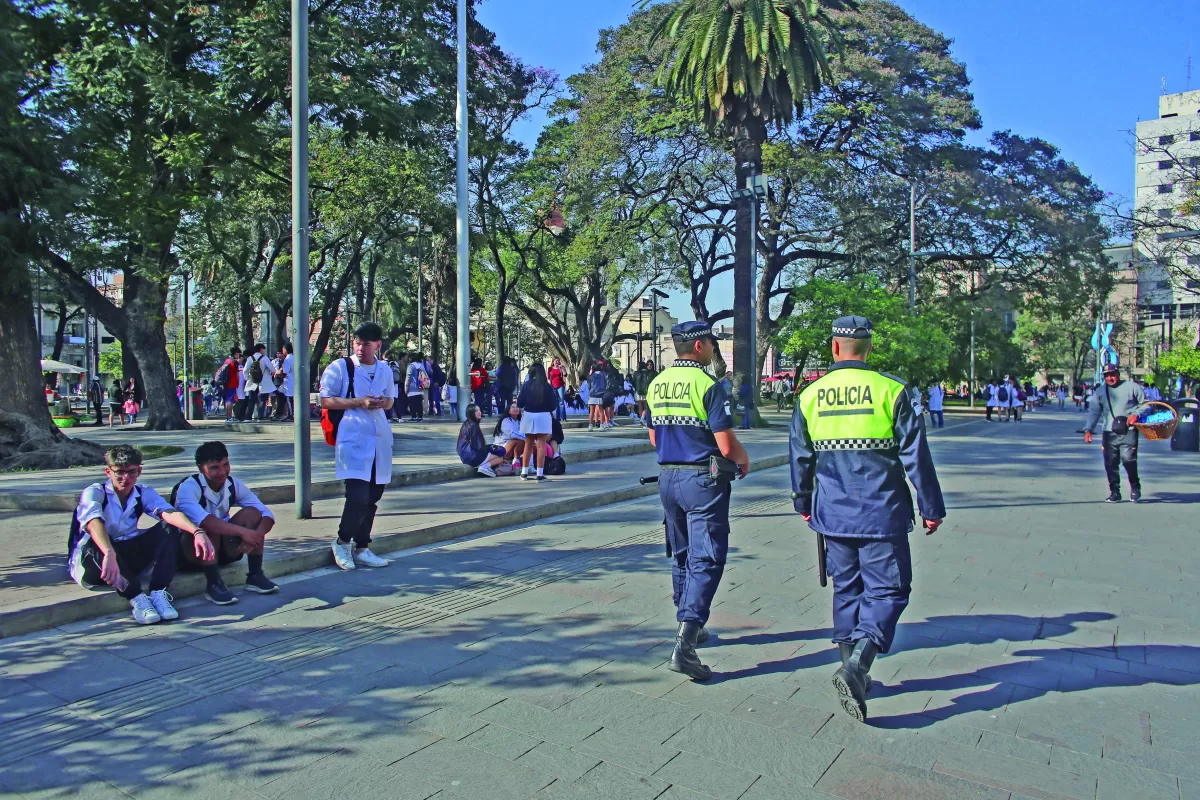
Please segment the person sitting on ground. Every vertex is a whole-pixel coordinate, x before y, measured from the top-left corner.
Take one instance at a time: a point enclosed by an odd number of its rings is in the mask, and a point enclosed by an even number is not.
[[[188,534],[181,534],[180,569],[203,569],[207,584],[206,595],[214,604],[225,605],[237,603],[237,597],[226,587],[219,573],[219,567],[241,560],[243,554],[247,556],[248,571],[245,586],[248,591],[264,594],[278,592],[278,586],[264,575],[262,567],[266,536],[276,522],[273,514],[245,484],[231,475],[228,451],[221,441],[210,441],[199,446],[194,455],[199,472],[179,481],[173,492],[173,504],[195,524],[201,527],[214,542],[217,557],[215,562],[204,562],[194,557],[194,548],[188,547]],[[237,506],[239,511],[231,514],[232,506]]]
[[[521,458],[521,476],[523,480],[529,479],[529,469],[532,462],[536,463],[536,480],[545,481],[546,443],[553,431],[553,413],[558,406],[557,394],[549,383],[544,364],[536,361],[529,370],[529,376],[521,388],[516,403],[521,410],[520,432],[525,436],[524,452]]]
[[[495,468],[505,463],[505,448],[487,444],[479,423],[482,418],[482,410],[474,403],[468,405],[465,411],[466,418],[460,429],[456,449],[462,463],[475,468],[481,474],[490,477],[497,477]]]
[[[197,559],[207,563],[215,560],[214,546],[204,531],[175,509],[151,487],[137,482],[142,472],[143,453],[130,445],[116,445],[105,453],[107,482],[91,484],[83,491],[73,516],[68,549],[68,570],[72,579],[85,588],[93,588],[105,583],[111,585],[120,596],[130,601],[134,621],[144,625],[177,618],[168,589],[177,567],[178,534],[166,526],[171,525],[192,535],[192,546]],[[158,521],[151,528],[139,529],[138,521],[143,513]],[[153,563],[147,593],[142,590],[141,573]]]
[[[493,430],[493,445],[504,448],[505,452],[504,458],[505,462],[512,462],[524,448],[525,436],[520,429],[520,411],[516,403],[511,403],[506,413],[500,416]]]

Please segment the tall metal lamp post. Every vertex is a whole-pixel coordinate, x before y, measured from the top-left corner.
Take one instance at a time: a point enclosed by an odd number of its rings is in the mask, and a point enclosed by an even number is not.
[[[467,65],[467,0],[457,0],[457,91],[456,122],[458,137],[456,193],[457,197],[456,231],[457,243],[457,359],[456,369],[460,387],[470,387],[469,372],[470,347],[469,334],[469,269],[470,265],[468,203],[468,126]],[[467,403],[461,401],[458,405],[460,421],[464,421]]]
[[[308,169],[308,0],[291,0],[292,168],[292,197],[293,307],[294,391],[297,396],[294,414],[294,459],[295,511],[297,518],[306,519],[312,517],[310,392],[311,388],[309,342],[309,290]]]

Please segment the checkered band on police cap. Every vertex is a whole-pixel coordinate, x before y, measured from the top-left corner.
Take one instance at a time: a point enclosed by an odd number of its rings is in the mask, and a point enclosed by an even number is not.
[[[678,324],[672,327],[671,333],[674,340],[679,341],[691,341],[706,338],[710,338],[713,336],[711,327],[709,323],[700,321],[691,321]]]
[[[872,321],[860,316],[844,316],[833,321],[831,332],[833,337],[850,338],[871,338],[873,329]]]

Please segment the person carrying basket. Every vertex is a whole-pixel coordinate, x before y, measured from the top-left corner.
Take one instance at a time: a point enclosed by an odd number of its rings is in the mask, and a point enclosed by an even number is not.
[[[1093,443],[1093,433],[1097,425],[1102,423],[1102,445],[1105,469],[1110,491],[1106,502],[1113,503],[1122,502],[1119,466],[1123,465],[1129,481],[1131,502],[1138,503],[1141,498],[1141,487],[1138,474],[1137,457],[1140,427],[1158,427],[1139,422],[1139,415],[1151,411],[1141,386],[1135,382],[1122,380],[1118,363],[1110,363],[1103,367],[1103,383],[1096,392],[1084,431],[1084,442]]]

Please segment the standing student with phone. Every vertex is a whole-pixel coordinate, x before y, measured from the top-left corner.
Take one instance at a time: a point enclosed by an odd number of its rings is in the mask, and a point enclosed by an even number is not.
[[[352,351],[347,357],[333,361],[323,373],[320,386],[320,402],[323,409],[344,411],[337,433],[336,450],[336,477],[345,482],[345,502],[337,537],[331,545],[336,566],[344,570],[352,570],[358,566],[385,567],[388,561],[375,555],[369,548],[373,523],[378,504],[391,477],[393,435],[386,413],[392,406],[397,392],[390,366],[378,358],[382,343],[382,329],[377,323],[363,323],[355,332]]]

